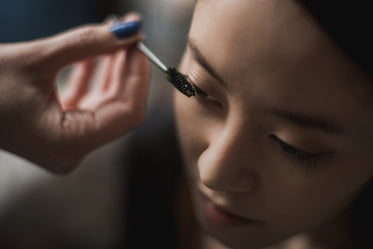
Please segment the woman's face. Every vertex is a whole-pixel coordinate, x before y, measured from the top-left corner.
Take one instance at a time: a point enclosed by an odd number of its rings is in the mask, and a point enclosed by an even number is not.
[[[197,4],[189,36],[188,45],[181,66],[181,72],[188,75],[198,91],[197,97],[189,98],[175,92],[175,103],[178,131],[189,178],[197,217],[207,234],[226,245],[235,248],[260,248],[298,233],[318,230],[337,219],[345,208],[349,205],[372,176],[373,149],[372,136],[373,118],[371,106],[371,87],[363,72],[339,50],[304,9],[293,0],[200,0]]]

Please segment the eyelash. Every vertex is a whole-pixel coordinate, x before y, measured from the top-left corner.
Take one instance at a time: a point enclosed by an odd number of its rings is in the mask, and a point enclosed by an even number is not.
[[[188,75],[187,78],[193,86],[197,95],[196,96],[198,101],[200,101],[204,104],[211,104],[218,105],[221,109],[222,107],[222,106],[220,102],[216,99],[212,97],[195,84],[190,78]]]
[[[197,97],[207,99],[209,96],[206,92],[202,90],[197,86],[194,84],[193,85],[196,91],[197,95]]]
[[[290,145],[283,141],[281,139],[274,135],[270,135],[271,138],[277,147],[282,150],[282,151],[284,155],[301,163],[305,163],[307,167],[316,167],[317,165],[317,157],[318,157],[327,153],[309,153]]]

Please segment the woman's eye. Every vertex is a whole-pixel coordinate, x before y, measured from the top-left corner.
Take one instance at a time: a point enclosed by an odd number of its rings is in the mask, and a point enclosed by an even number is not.
[[[198,99],[202,101],[207,101],[208,103],[218,105],[220,107],[222,107],[219,101],[215,98],[209,95],[194,84],[193,85],[195,90],[197,94],[196,96],[197,98]]]
[[[210,96],[205,92],[195,85],[194,84],[195,91],[196,89],[197,97],[213,100],[215,100],[215,98],[213,98]]]
[[[275,143],[282,151],[285,155],[298,161],[307,163],[308,166],[316,166],[317,160],[316,160],[318,156],[326,154],[327,153],[310,153],[303,150],[297,148],[283,141],[275,135],[270,135],[271,138]]]

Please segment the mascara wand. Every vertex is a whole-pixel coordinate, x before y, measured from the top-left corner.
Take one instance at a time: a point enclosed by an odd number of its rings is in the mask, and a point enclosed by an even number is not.
[[[192,86],[188,81],[184,75],[174,68],[171,68],[166,66],[160,61],[158,57],[153,54],[145,45],[143,42],[139,41],[138,43],[137,41],[136,47],[143,53],[158,67],[165,73],[166,73],[167,79],[172,85],[182,93],[189,97],[194,96],[195,96],[195,92]]]
[[[164,65],[157,56],[156,56],[147,48],[143,42],[139,41],[138,41],[136,45],[137,48],[144,54],[157,66],[165,73],[166,73],[167,79],[172,85],[182,93],[188,97],[195,96],[195,92],[193,87],[192,86],[188,81],[186,77],[177,70],[175,68],[171,68]],[[112,20],[114,22],[118,22],[120,18],[116,15],[114,14],[110,14],[107,18],[108,20]]]

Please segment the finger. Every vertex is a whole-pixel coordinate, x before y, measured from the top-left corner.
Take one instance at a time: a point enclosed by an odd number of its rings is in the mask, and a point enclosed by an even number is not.
[[[118,55],[118,51],[116,54],[111,54],[104,57],[101,62],[98,68],[98,72],[95,77],[95,83],[94,90],[85,96],[79,103],[78,107],[83,110],[96,110],[99,106],[104,104],[109,101],[112,101],[115,96],[116,98],[116,93],[109,93],[110,89],[109,89],[112,81],[113,75],[113,69],[115,65]]]
[[[96,110],[95,117],[97,121],[97,125],[100,129],[99,133],[105,134],[105,139],[111,139],[119,136],[142,123],[145,117],[146,109],[146,105],[149,87],[150,75],[150,67],[149,62],[145,56],[142,53],[135,49],[130,49],[127,53],[127,60],[123,79],[124,83],[124,87],[120,87],[121,91],[119,96],[116,101],[112,99],[99,106]]]
[[[85,98],[79,105],[83,108],[89,108],[90,110],[94,109],[98,106],[107,101],[103,96],[106,92],[110,91],[110,86],[113,82],[112,77],[114,73],[113,71],[118,71],[112,69],[118,66],[114,66],[117,60],[118,52],[116,54],[112,54],[104,56],[104,58],[100,61],[98,66],[96,70],[97,72],[95,78],[95,83],[94,88],[90,95]],[[137,13],[133,12],[126,15],[121,21],[127,22],[132,21],[139,21],[141,18]],[[105,22],[112,25],[120,21],[119,17],[112,15],[106,18]]]
[[[145,117],[146,103],[148,93],[150,77],[150,67],[149,62],[145,56],[134,48],[128,51],[126,69],[124,73],[124,86],[119,99],[109,99],[101,105],[89,112],[84,111],[78,112],[70,112],[69,119],[66,119],[66,127],[71,127],[70,130],[72,132],[77,129],[79,130],[73,137],[77,136],[86,138],[90,140],[90,146],[98,146],[117,138],[142,123]],[[93,114],[87,118],[87,113]],[[87,128],[76,128],[78,127],[85,127]]]
[[[123,80],[125,83],[123,87],[121,99],[124,101],[130,103],[137,108],[145,109],[148,95],[150,79],[150,69],[149,60],[141,52],[134,48],[133,48],[128,51],[127,65]]]
[[[116,55],[111,74],[112,76],[110,83],[107,88],[108,92],[114,95],[118,96],[120,92],[122,85],[123,85],[125,68],[126,64],[126,51],[124,50],[120,50]]]
[[[65,88],[62,92],[60,97],[62,106],[64,110],[74,108],[83,96],[89,91],[90,83],[92,79],[92,75],[94,70],[95,64],[94,60],[89,60],[77,64],[73,69],[67,81]]]
[[[121,22],[138,21],[140,21],[142,18],[140,14],[136,12],[129,12],[123,17],[117,16],[119,15],[114,15],[112,14],[107,17],[106,20],[107,23],[112,23],[110,24]]]
[[[111,55],[107,61],[103,61],[100,74],[99,75],[97,83],[96,90],[95,90],[81,102],[78,104],[81,109],[91,110],[95,110],[101,106],[109,102],[117,101],[120,96],[121,92],[121,87],[123,84],[124,73],[126,61],[126,50],[121,50],[114,55]]]
[[[34,53],[38,54],[37,58],[41,59],[44,65],[52,69],[57,70],[76,61],[82,60],[105,53],[110,53],[118,49],[132,45],[136,41],[140,40],[142,36],[139,32],[140,28],[140,22],[138,21],[127,21],[119,23],[115,23],[114,25],[108,24],[85,25],[49,38],[29,43],[32,45]]]
[[[96,80],[95,78],[96,83],[94,89],[94,93],[103,94],[107,89],[112,77],[111,70],[112,66],[113,67],[115,56],[114,54],[110,54],[103,57],[98,66],[97,71]]]

